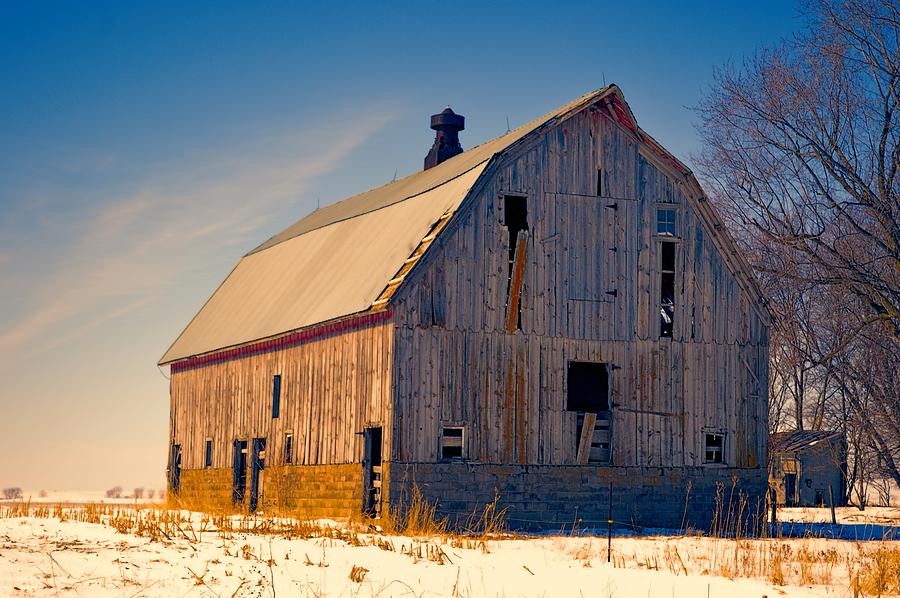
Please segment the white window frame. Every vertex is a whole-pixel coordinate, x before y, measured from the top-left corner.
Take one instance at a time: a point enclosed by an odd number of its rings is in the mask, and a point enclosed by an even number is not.
[[[443,462],[465,461],[466,457],[466,433],[464,424],[449,423],[442,424],[439,446],[439,460]],[[459,441],[460,456],[454,457],[444,457],[444,448],[455,448],[455,442],[450,445],[445,445],[445,439],[452,438],[455,440],[456,436],[450,437],[445,436],[446,430],[460,430]]]

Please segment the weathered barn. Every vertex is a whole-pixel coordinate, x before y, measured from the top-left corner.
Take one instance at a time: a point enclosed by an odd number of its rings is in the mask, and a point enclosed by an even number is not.
[[[839,432],[818,430],[779,432],[771,435],[769,443],[770,481],[778,506],[803,506],[820,507],[828,505],[843,506],[846,502],[847,447],[845,436]]]
[[[498,496],[514,527],[546,527],[606,521],[610,503],[616,520],[674,527],[709,522],[716,489],[759,499],[766,489],[768,315],[751,273],[690,171],[639,127],[618,87],[610,86],[588,94],[524,126],[465,152],[458,144],[463,118],[448,110],[431,118],[437,135],[423,171],[315,211],[245,255],[160,360],[171,367],[170,483],[184,501],[213,505],[276,506],[319,515],[377,514],[404,505],[415,487],[450,517],[467,517]]]

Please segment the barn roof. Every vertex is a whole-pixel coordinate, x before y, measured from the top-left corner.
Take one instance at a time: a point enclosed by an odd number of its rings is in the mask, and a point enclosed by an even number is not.
[[[769,448],[771,452],[794,452],[806,449],[823,440],[829,440],[840,435],[840,432],[824,430],[803,430],[801,431],[795,431],[777,432],[770,435]]]
[[[443,214],[457,210],[492,158],[535,130],[551,125],[610,93],[621,93],[612,85],[587,94],[523,126],[462,153],[434,167],[319,209],[283,230],[244,256],[162,357],[160,365],[265,338],[368,310],[395,274]]]

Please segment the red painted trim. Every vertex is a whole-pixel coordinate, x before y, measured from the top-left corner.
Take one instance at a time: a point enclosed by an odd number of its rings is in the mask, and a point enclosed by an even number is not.
[[[178,372],[246,357],[297,346],[309,342],[382,323],[390,319],[392,315],[392,309],[365,314],[326,324],[319,325],[299,330],[283,336],[230,349],[222,350],[173,362],[170,367],[172,373]]]
[[[646,144],[657,156],[680,173],[687,174],[688,170],[686,166],[679,161],[656,142],[641,132],[635,123],[631,120],[625,107],[616,95],[609,100],[609,105],[616,118],[620,123],[637,136],[639,140]]]
[[[610,102],[613,111],[620,123],[640,138],[641,136],[635,123],[629,118],[628,113],[625,108],[615,95]]]

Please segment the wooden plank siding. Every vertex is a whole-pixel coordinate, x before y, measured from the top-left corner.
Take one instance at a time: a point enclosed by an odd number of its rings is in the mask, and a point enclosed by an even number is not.
[[[576,412],[566,411],[566,374],[568,360],[610,363],[612,465],[689,466],[703,464],[703,434],[708,430],[726,431],[725,459],[730,466],[756,467],[765,460],[766,392],[767,332],[762,313],[737,282],[733,268],[713,240],[716,233],[697,212],[699,198],[679,174],[651,159],[636,137],[597,108],[589,108],[548,130],[485,171],[490,178],[466,201],[392,300],[396,327],[393,370],[395,411],[392,455],[401,462],[437,461],[442,422],[464,423],[466,460],[489,463],[575,464],[577,455]],[[521,292],[521,330],[509,330],[507,307],[509,239],[503,212],[505,193],[527,197],[528,232]],[[674,326],[672,339],[659,339],[660,242],[677,242]],[[677,239],[656,235],[657,208],[677,210]]]
[[[232,468],[232,444],[235,439],[267,438],[267,466],[283,464],[284,438],[287,432],[293,433],[294,463],[302,466],[361,462],[363,452],[363,437],[359,434],[367,424],[382,425],[386,447],[390,447],[391,371],[394,326],[388,321],[379,324],[284,349],[172,373],[170,384],[173,443],[182,444],[183,469],[200,469],[204,467],[206,438],[213,439],[213,468]],[[282,376],[279,418],[272,419],[272,381],[276,373]]]

